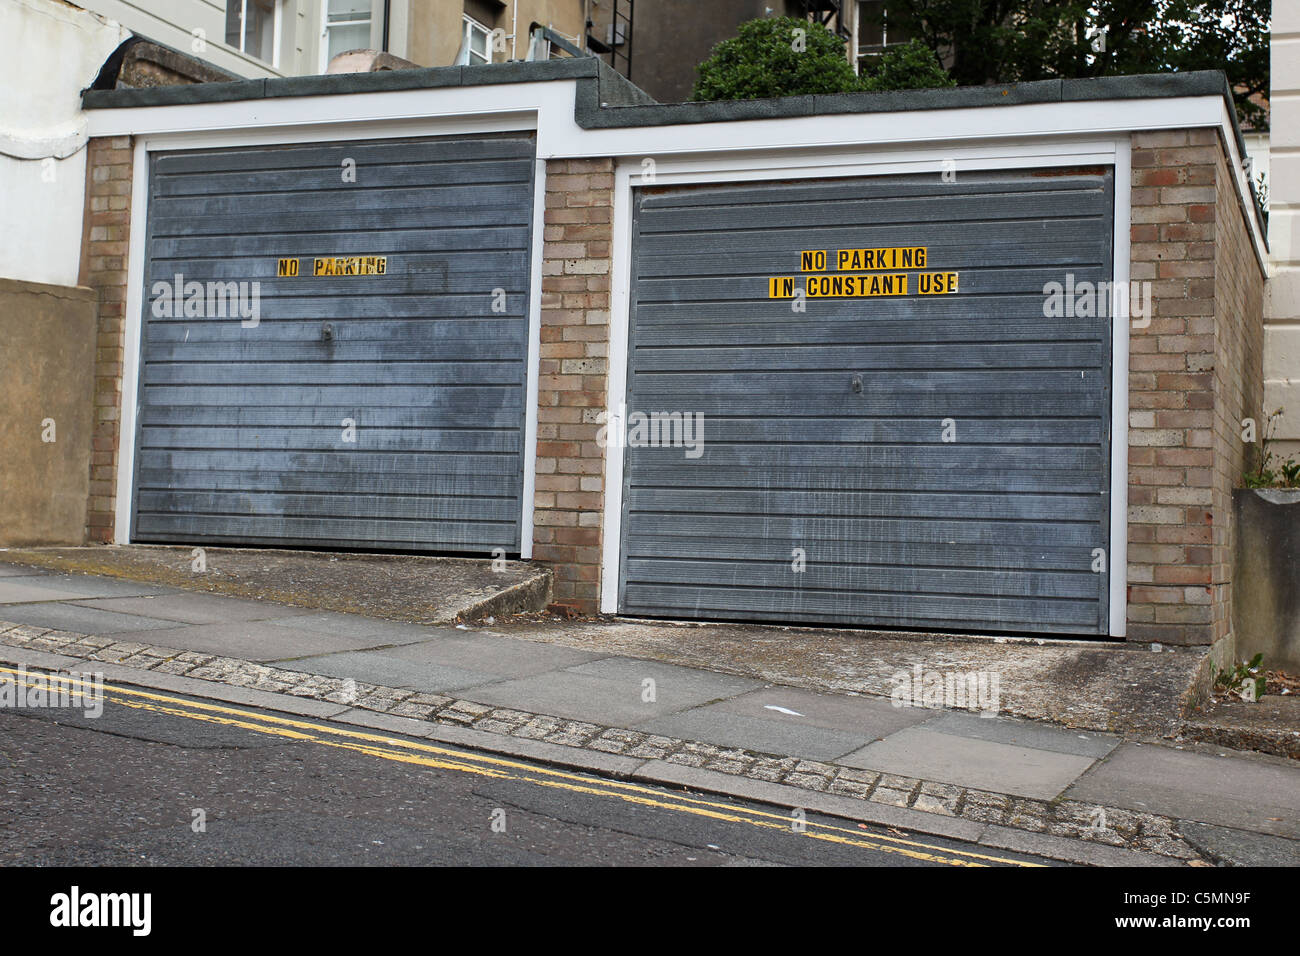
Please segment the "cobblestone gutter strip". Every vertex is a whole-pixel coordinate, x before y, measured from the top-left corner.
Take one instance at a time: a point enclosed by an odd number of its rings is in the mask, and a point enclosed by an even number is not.
[[[357,707],[376,712],[629,757],[657,760],[954,818],[1077,839],[1189,861],[1199,861],[1201,856],[1182,839],[1175,818],[1065,800],[1048,802],[791,757],[756,752],[481,704],[471,701],[278,668],[243,660],[16,624],[0,621],[0,644],[253,689]]]

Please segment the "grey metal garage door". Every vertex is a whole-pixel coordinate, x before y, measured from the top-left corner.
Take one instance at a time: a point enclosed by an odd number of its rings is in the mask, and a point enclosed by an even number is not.
[[[1047,633],[1106,633],[1108,600],[1110,321],[1105,315],[1045,316],[1045,285],[1110,281],[1114,189],[1110,169],[933,175],[641,189],[636,200],[621,553],[620,610],[630,614]],[[703,417],[703,444],[682,448],[693,435],[675,425],[672,414]],[[808,288],[828,297],[788,298],[791,289]]]
[[[144,541],[218,542],[458,551],[519,550],[534,146],[529,136],[398,140],[171,153],[151,157],[144,326],[137,440],[134,539]]]

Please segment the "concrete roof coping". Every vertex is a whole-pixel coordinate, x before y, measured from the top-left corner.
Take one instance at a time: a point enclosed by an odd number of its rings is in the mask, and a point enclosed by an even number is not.
[[[1231,105],[1231,90],[1221,70],[1039,81],[970,87],[797,96],[767,99],[660,104],[596,57],[577,57],[535,62],[515,61],[501,64],[426,68],[234,81],[141,89],[87,90],[81,95],[84,109],[109,109],[222,102],[296,96],[353,94],[418,89],[576,80],[580,86],[575,120],[585,129],[620,128],[858,113],[895,112],[1078,101],[1220,95]]]
[[[83,109],[108,109],[199,104],[298,96],[339,95],[422,89],[576,80],[575,121],[582,129],[612,129],[834,115],[972,108],[1047,103],[1220,95],[1227,106],[1239,154],[1246,156],[1246,147],[1225,73],[1216,70],[1035,81],[970,87],[794,96],[782,98],[661,104],[595,56],[484,65],[439,67],[207,83],[139,89],[85,90],[82,94]],[[1263,212],[1254,196],[1255,215],[1262,228]]]

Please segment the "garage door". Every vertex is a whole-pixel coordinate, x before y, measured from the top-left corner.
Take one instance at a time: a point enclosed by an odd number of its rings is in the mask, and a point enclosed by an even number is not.
[[[142,541],[272,544],[440,551],[519,550],[534,146],[531,138],[489,137],[366,142],[161,154],[150,165],[145,311],[137,440],[134,539]]]
[[[1109,169],[917,176],[641,189],[635,206],[619,608],[627,614],[1043,633],[1105,634],[1108,596],[1110,319],[1072,297],[1045,304],[1050,282],[1078,290],[1111,278],[1113,185]]]

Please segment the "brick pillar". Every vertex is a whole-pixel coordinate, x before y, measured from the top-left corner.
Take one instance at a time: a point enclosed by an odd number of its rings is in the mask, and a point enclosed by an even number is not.
[[[132,137],[93,138],[88,145],[86,199],[80,284],[95,289],[98,299],[98,315],[90,485],[86,525],[86,540],[93,542],[111,542],[114,532],[114,505],[118,474],[128,250],[133,166]]]
[[[1135,133],[1132,139],[1131,280],[1152,282],[1153,308],[1149,327],[1130,329],[1128,639],[1186,645],[1208,645],[1230,632],[1231,488],[1240,481],[1243,455],[1239,420],[1243,417],[1245,380],[1254,374],[1243,368],[1244,349],[1233,337],[1258,335],[1262,278],[1252,262],[1241,277],[1231,274],[1253,256],[1215,129]]]
[[[613,190],[613,160],[555,160],[547,163],[541,316],[537,464],[534,521],[534,557],[554,566],[554,599],[592,613],[599,605],[605,450],[597,445],[598,415],[605,409],[609,331],[610,267]]]

